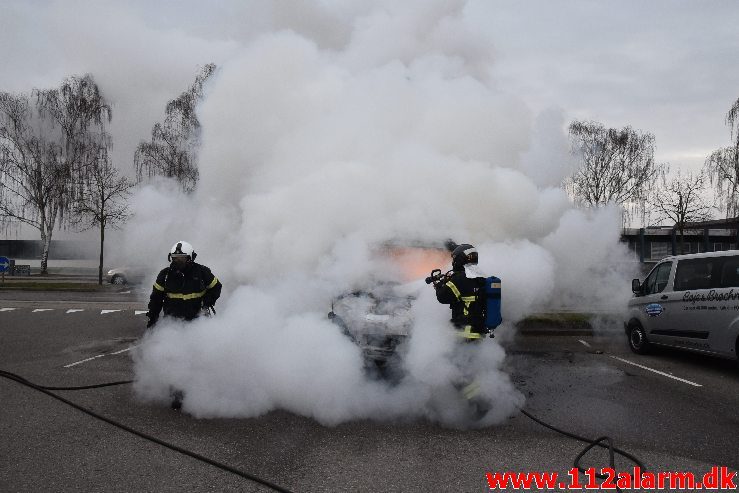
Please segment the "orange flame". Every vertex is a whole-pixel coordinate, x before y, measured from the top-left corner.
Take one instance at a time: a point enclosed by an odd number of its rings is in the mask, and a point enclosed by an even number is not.
[[[450,253],[444,249],[412,247],[389,247],[388,250],[389,255],[393,262],[398,268],[404,281],[408,282],[424,278],[434,269],[444,269],[450,262]]]

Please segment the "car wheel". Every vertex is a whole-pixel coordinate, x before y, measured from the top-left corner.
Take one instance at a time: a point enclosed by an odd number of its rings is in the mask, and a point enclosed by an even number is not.
[[[111,284],[120,285],[126,284],[126,278],[120,275],[115,275],[111,280]]]
[[[649,343],[647,339],[645,331],[640,324],[636,323],[630,326],[629,331],[629,345],[632,351],[638,354],[644,354],[648,352],[649,348]]]

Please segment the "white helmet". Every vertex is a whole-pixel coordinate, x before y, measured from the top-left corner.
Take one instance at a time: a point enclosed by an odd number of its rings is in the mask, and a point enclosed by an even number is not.
[[[193,246],[189,243],[184,241],[179,241],[173,245],[168,256],[168,261],[172,261],[172,256],[187,256],[190,261],[194,261],[197,255],[194,250]]]

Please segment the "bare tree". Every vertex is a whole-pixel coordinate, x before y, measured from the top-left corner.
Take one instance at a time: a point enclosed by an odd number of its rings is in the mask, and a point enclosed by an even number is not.
[[[100,241],[98,283],[102,284],[103,274],[105,233],[106,227],[116,228],[128,218],[128,208],[126,200],[134,183],[126,177],[120,175],[118,170],[111,165],[107,147],[100,146],[98,158],[93,166],[85,174],[80,193],[72,207],[73,217],[72,222],[82,230],[98,227],[100,234]]]
[[[134,155],[134,161],[138,180],[141,181],[145,175],[150,178],[156,175],[174,178],[179,181],[184,191],[194,191],[198,180],[197,153],[200,142],[200,124],[196,114],[196,105],[202,99],[204,82],[212,75],[216,67],[213,63],[202,68],[192,85],[175,99],[168,102],[165,112],[166,116],[163,123],[156,123],[153,128],[151,141],[140,143]]]
[[[55,226],[65,221],[65,215],[78,195],[81,178],[95,158],[100,147],[110,145],[104,126],[111,117],[111,112],[90,75],[65,79],[59,88],[50,90],[34,90],[31,97],[21,94],[0,93],[0,219],[5,223],[15,221],[32,226],[40,231],[42,246],[41,273],[46,275],[51,239]]]
[[[726,124],[730,126],[731,132],[733,139],[733,147],[735,151],[735,160],[739,160],[739,157],[737,157],[737,152],[739,152],[739,97],[733,104],[726,116]]]
[[[581,164],[571,178],[565,182],[565,186],[570,195],[579,203],[587,207],[599,207],[611,202],[626,208],[630,205],[642,213],[650,189],[663,172],[664,167],[654,163],[654,135],[637,131],[628,126],[621,129],[606,128],[598,122],[574,121],[569,125],[569,131],[573,153],[580,158]]]
[[[736,100],[726,116],[726,124],[729,126],[733,143],[729,146],[715,150],[706,160],[705,165],[711,184],[715,186],[719,196],[720,206],[725,212],[727,218],[739,216],[739,99]]]
[[[690,172],[684,175],[679,172],[669,180],[663,178],[661,185],[650,199],[650,204],[658,215],[658,221],[672,221],[680,236],[680,254],[684,253],[684,231],[686,223],[703,221],[709,219],[712,205],[705,201],[704,194],[706,187],[706,175],[702,173],[694,174]]]
[[[725,147],[714,151],[705,161],[705,166],[710,182],[716,189],[718,197],[720,209],[724,211],[727,218],[739,216],[739,163],[737,160],[737,150],[733,147]]]

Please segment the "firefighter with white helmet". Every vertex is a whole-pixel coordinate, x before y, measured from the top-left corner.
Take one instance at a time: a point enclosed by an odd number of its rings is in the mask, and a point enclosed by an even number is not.
[[[172,247],[168,256],[169,266],[161,270],[154,284],[150,297],[147,316],[149,320],[147,327],[153,326],[157,321],[161,311],[167,316],[188,320],[198,317],[202,309],[212,309],[220,295],[222,286],[219,280],[214,276],[209,268],[195,262],[196,254],[192,245],[185,241],[178,241]]]
[[[219,280],[214,276],[209,268],[195,262],[196,254],[192,245],[185,241],[179,241],[172,246],[168,256],[169,266],[161,270],[154,284],[150,298],[147,315],[148,319],[147,328],[153,326],[157,321],[162,310],[166,316],[190,321],[198,316],[203,309],[214,312],[213,306],[220,295],[222,286]],[[172,409],[179,410],[182,406],[184,395],[184,391],[174,388],[170,388],[171,404]]]

